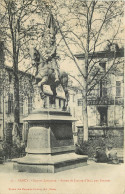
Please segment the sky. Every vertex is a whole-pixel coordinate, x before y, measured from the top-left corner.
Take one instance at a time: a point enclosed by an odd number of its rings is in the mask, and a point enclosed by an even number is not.
[[[60,41],[60,47],[57,51],[57,55],[59,55],[60,59],[59,61],[58,59],[58,63],[60,67],[60,68],[71,74],[76,76],[78,73],[79,75],[78,70],[73,60],[72,60],[63,53],[62,51],[66,51],[67,54],[70,54],[69,53],[65,45],[63,40],[60,39],[62,38],[59,33],[56,37],[56,39],[57,45]],[[57,11],[58,17],[59,21],[60,19],[60,24],[64,21],[62,20],[67,20],[67,26],[73,29],[73,33],[74,32],[78,35],[80,35],[81,31],[80,30],[80,26],[76,25],[76,20],[75,20],[73,15],[68,13],[68,9],[65,8],[65,5],[62,5],[62,7],[60,7],[60,13],[59,15]],[[105,33],[103,37],[101,37],[101,41],[105,41],[104,42],[103,46],[102,44],[97,48],[98,52],[99,50],[103,50],[106,45],[106,39],[111,39],[113,33],[114,35],[119,24],[119,18],[113,22],[111,27],[110,28],[110,33],[106,34],[106,30],[105,28]],[[24,23],[25,27],[28,27],[29,23],[34,24],[36,23],[43,24],[42,15],[38,14],[35,14],[31,16],[30,16],[28,21]],[[31,66],[31,60],[29,56],[26,60],[25,58],[20,64],[19,62],[19,69],[23,71],[24,71]],[[74,43],[70,44],[69,45],[69,46],[73,54],[82,53],[84,49],[80,49],[79,45],[73,44]],[[36,41],[32,40],[26,45],[27,47],[28,49],[32,43],[35,47],[37,47],[40,41],[38,38]],[[12,66],[12,60],[7,54],[5,64],[9,66]],[[121,43],[120,43],[121,45],[124,40],[123,39],[123,32],[118,34],[117,40],[121,39]],[[70,38],[74,38],[74,37],[70,32],[69,35],[66,35]],[[8,48],[12,48],[10,42],[7,43]],[[94,19],[97,19],[99,13],[94,15]],[[77,39],[75,38],[74,40],[79,43],[79,39]],[[65,29],[67,28],[64,26],[62,26],[63,31]],[[121,24],[122,28],[124,26],[123,21]],[[31,70],[28,72],[32,73],[33,69],[29,69]],[[98,29],[99,22],[96,24],[97,26]],[[67,2],[71,5],[69,1]],[[79,63],[77,59],[75,60]],[[84,41],[83,39],[83,43],[85,43]],[[113,29],[112,27],[113,25]]]

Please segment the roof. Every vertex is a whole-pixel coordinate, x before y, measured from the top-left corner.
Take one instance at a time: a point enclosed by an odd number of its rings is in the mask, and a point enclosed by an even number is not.
[[[100,52],[89,53],[89,58],[92,58],[90,57],[95,58],[109,58],[114,57],[114,51],[109,51],[111,52],[107,51],[98,51]],[[124,57],[124,48],[120,48],[115,54],[116,54],[116,57]],[[74,56],[78,59],[80,60],[81,58],[81,60],[85,58],[85,53],[81,53],[83,54],[75,54]]]
[[[26,71],[24,71],[18,70],[19,73],[22,74],[29,76],[35,77],[30,73],[29,73]],[[3,67],[8,70],[13,72],[13,68],[9,66],[5,65]]]

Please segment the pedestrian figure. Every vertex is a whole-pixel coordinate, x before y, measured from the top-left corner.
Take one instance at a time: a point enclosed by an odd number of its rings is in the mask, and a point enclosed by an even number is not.
[[[118,159],[116,150],[114,150],[112,149],[112,145],[108,145],[107,148],[107,153],[108,163],[113,164],[119,164],[119,160]]]
[[[83,151],[79,145],[77,144],[75,144],[75,153],[79,155],[85,155]]]
[[[107,162],[107,156],[104,150],[101,149],[101,147],[97,147],[96,149],[95,160],[96,162],[105,163]]]

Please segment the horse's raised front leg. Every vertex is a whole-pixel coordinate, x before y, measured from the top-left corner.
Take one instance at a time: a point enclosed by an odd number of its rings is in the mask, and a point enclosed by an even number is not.
[[[46,76],[38,83],[38,87],[41,99],[44,99],[46,97],[44,92],[43,89],[43,85],[46,84],[46,83],[48,79],[48,77]]]

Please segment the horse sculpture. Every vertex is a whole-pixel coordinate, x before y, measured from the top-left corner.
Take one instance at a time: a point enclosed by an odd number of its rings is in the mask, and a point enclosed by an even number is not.
[[[53,67],[57,67],[56,66],[52,64],[56,62],[55,58],[52,59],[50,64],[49,60],[48,62],[44,61],[42,56],[36,48],[30,48],[30,54],[32,62],[32,64],[36,69],[35,77],[38,84],[39,91],[40,93],[41,99],[43,99],[45,98],[45,94],[43,88],[44,85],[49,85],[52,91],[53,95],[51,99],[51,103],[53,104],[55,103],[55,99],[57,94],[56,89],[59,85],[61,85],[65,93],[66,100],[65,107],[64,105],[63,110],[66,110],[68,103],[69,95],[67,87],[68,83],[68,74],[65,72],[61,70],[55,68]]]
[[[36,70],[35,78],[36,78],[38,85],[40,93],[41,98],[44,99],[45,95],[43,89],[43,85],[49,85],[53,93],[53,95],[51,101],[52,105],[55,102],[56,94],[57,96],[56,89],[59,85],[61,85],[65,93],[66,101],[65,107],[67,107],[68,103],[68,98],[69,96],[67,87],[68,83],[68,75],[66,72],[59,70],[57,63],[56,50],[56,39],[57,29],[55,21],[53,16],[52,13],[49,13],[46,23],[45,27],[44,32],[41,36],[41,42],[39,42],[39,49],[32,47],[30,49],[30,54],[32,61],[32,65],[35,66]],[[41,51],[39,53],[38,49],[39,50]]]

